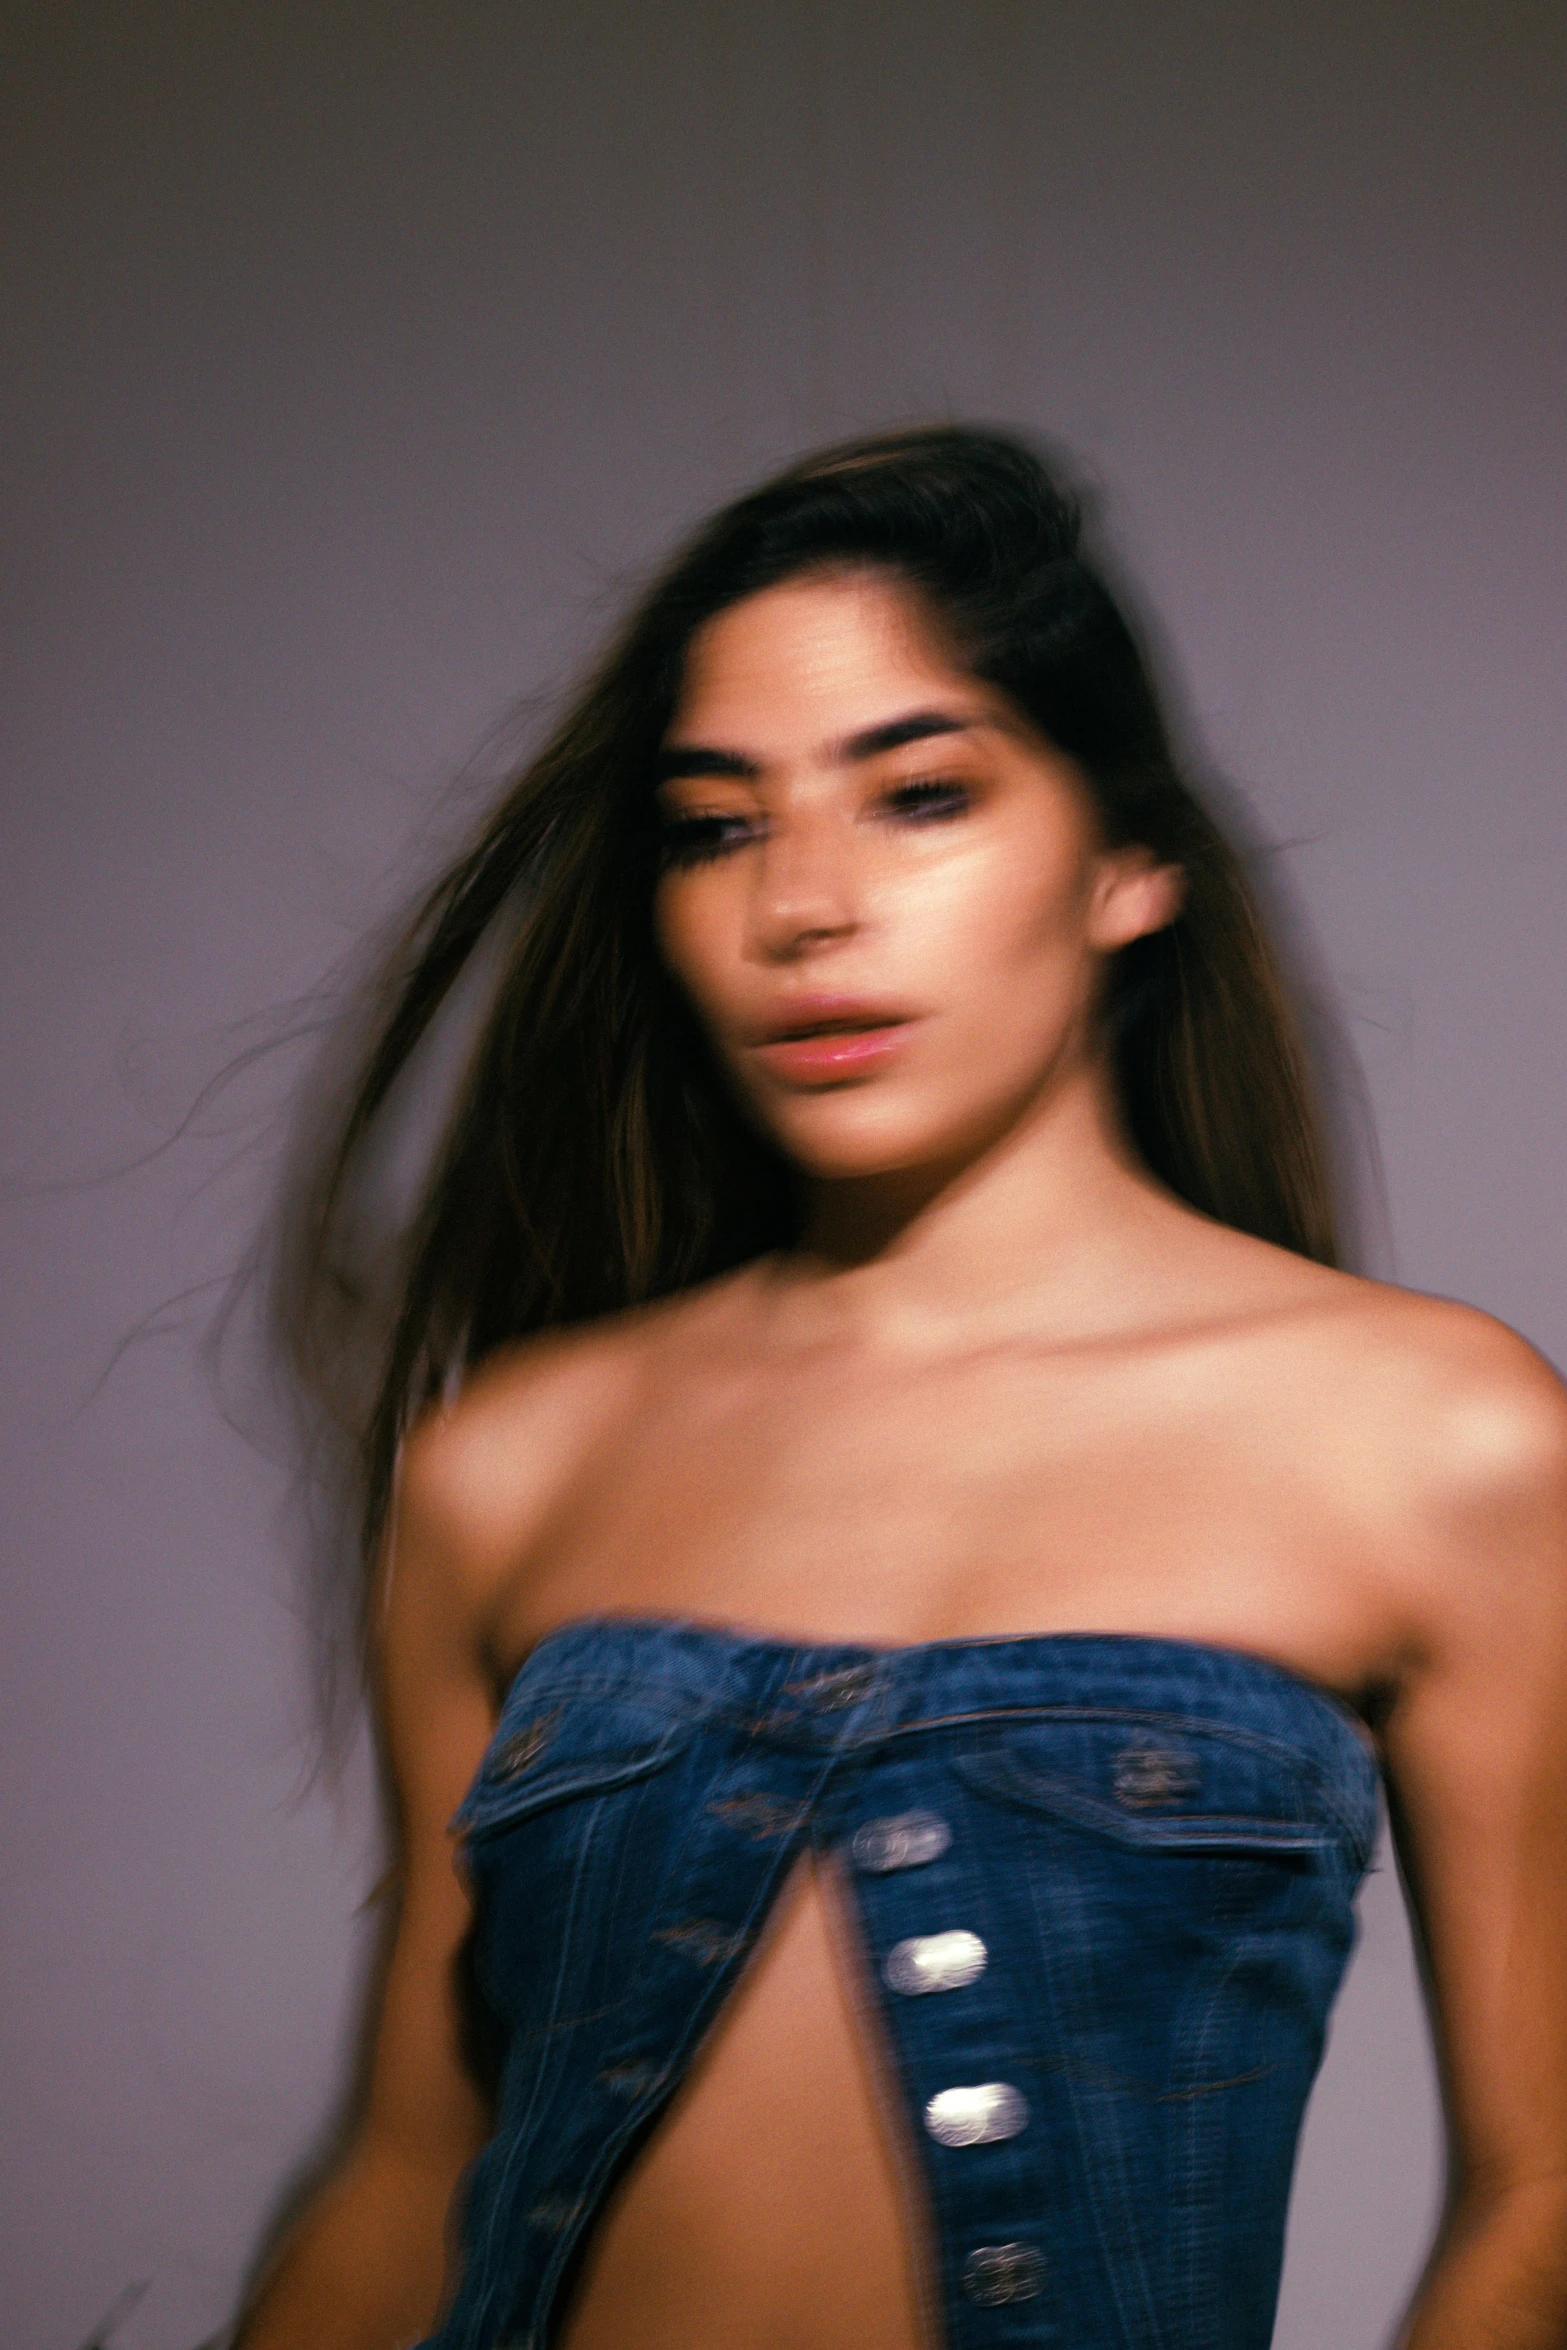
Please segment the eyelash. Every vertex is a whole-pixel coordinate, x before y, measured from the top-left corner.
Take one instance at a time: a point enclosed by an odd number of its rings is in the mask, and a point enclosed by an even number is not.
[[[691,813],[662,819],[660,827],[660,863],[662,867],[685,869],[714,861],[741,845],[741,841],[725,834],[725,827],[744,825],[746,819],[718,814]]]
[[[916,778],[890,788],[886,799],[917,822],[941,821],[967,812],[973,797],[967,785],[955,778]]]
[[[718,860],[745,844],[750,820],[738,815],[694,811],[662,818],[660,829],[660,864],[685,870]],[[964,783],[954,778],[915,778],[889,787],[881,804],[895,818],[918,824],[948,821],[969,811],[972,794]]]

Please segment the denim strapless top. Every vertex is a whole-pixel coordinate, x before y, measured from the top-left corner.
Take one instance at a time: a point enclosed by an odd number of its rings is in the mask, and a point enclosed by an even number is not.
[[[1354,1933],[1353,1897],[1376,1838],[1378,1778],[1366,1743],[1339,1702],[1281,1668],[1238,1652],[1161,1638],[1080,1634],[944,1641],[903,1648],[793,1644],[650,1617],[570,1623],[539,1643],[518,1674],[457,1823],[476,1890],[475,1978],[500,2059],[496,2131],[462,2191],[462,2267],[437,2350],[547,2350],[591,2227],[736,1983],[789,1868],[807,1846],[840,1859],[922,2163],[944,2340],[951,2350],[1264,2350],[1272,2335],[1291,2175],[1303,2112]]]

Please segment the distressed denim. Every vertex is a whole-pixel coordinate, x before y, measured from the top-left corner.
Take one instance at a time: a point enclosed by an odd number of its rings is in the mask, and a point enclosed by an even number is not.
[[[1273,2330],[1288,2194],[1303,2110],[1354,1934],[1353,1899],[1377,1832],[1377,1778],[1367,1744],[1339,1702],[1280,1668],[1232,1650],[1141,1636],[1069,1635],[945,1641],[898,1649],[792,1644],[651,1617],[570,1623],[538,1644],[514,1680],[482,1768],[456,1819],[478,1898],[475,1976],[501,2051],[496,2132],[464,2183],[460,2280],[437,2350],[547,2350],[562,2317],[591,2226],[732,1991],[789,1869],[807,1847],[840,1860],[923,2170],[943,2337],[950,2350],[1265,2350]]]

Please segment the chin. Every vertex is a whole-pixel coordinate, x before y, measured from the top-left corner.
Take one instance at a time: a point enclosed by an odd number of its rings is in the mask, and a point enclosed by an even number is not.
[[[963,1147],[954,1132],[942,1124],[896,1112],[890,1104],[852,1103],[841,1096],[824,1098],[783,1118],[767,1119],[766,1129],[774,1143],[805,1177],[823,1181],[866,1180],[939,1164]]]

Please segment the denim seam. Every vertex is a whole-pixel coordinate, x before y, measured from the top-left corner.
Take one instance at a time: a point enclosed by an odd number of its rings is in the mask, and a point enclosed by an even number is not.
[[[491,2191],[483,2242],[474,2246],[474,2255],[482,2264],[485,2279],[474,2312],[474,2322],[493,2314],[504,2285],[504,2263],[495,2259],[495,2239],[502,2212],[510,2207],[512,2176],[525,2161],[532,2139],[532,2119],[545,2095],[550,2069],[542,2065],[537,2071],[528,2105],[510,2128],[510,2144]],[[559,1961],[551,1994],[551,2012],[557,2011],[567,1976],[567,1959],[573,1945],[569,1924],[578,1907],[585,1876],[583,1861],[593,1842],[597,1822],[590,1814],[574,1860],[565,1922],[558,1938]]]
[[[1208,2339],[1213,2317],[1211,2256],[1215,2186],[1215,2150],[1224,2115],[1223,2104],[1214,2098],[1191,2096],[1183,2114],[1188,2192],[1181,2249],[1182,2286],[1187,2307],[1190,2338],[1195,2342]],[[1241,1953],[1230,1947],[1213,1973],[1202,2005],[1200,2021],[1187,2064],[1188,2086],[1194,2086],[1205,2071],[1209,2042],[1226,1990],[1236,1973]]]
[[[1068,2035],[1062,2018],[1059,1985],[1053,1961],[1053,1939],[1060,1926],[1060,1891],[1054,1887],[1050,1920],[1040,1915],[1038,1882],[1029,1883],[1030,1902],[1037,1920],[1041,1974],[1050,2006],[1051,2033],[1060,2066],[1061,2091],[1072,2132],[1087,2208],[1091,2215],[1103,2273],[1108,2281],[1123,2342],[1142,2341],[1148,2350],[1158,2350],[1158,2322],[1152,2296],[1153,2285],[1139,2247],[1135,2252],[1135,2277],[1126,2264],[1126,2246],[1138,2247],[1138,2229],[1130,2222],[1131,2196],[1124,2175],[1124,2148],[1118,2131],[1114,2133],[1116,2162],[1104,2164],[1107,2135],[1083,2112],[1078,2074],[1070,2059]],[[1067,1872],[1076,1910],[1081,1891]],[[1131,2306],[1130,2287],[1135,2283],[1136,2311]],[[1081,1942],[1081,1931],[1066,1940]]]

